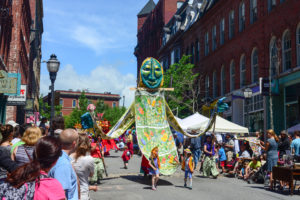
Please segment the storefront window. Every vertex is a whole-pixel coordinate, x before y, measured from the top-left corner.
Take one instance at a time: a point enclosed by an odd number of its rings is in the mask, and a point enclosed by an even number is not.
[[[286,108],[286,128],[289,128],[295,125],[300,123],[300,93],[299,95],[300,87],[300,83],[287,87],[286,88],[285,94],[286,94],[285,98],[286,104],[285,102]]]

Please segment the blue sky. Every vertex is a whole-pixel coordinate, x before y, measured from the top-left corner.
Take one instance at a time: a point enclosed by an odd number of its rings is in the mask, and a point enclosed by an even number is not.
[[[56,83],[56,89],[71,89],[75,90],[89,88],[90,91],[97,92],[103,92],[108,91],[126,96],[126,105],[130,105],[133,99],[133,92],[129,92],[129,88],[135,86],[136,76],[136,59],[133,52],[137,42],[136,36],[137,32],[137,14],[149,0],[46,0],[44,3],[44,31],[42,45],[42,52],[43,60],[48,60],[52,53],[56,54],[61,64]],[[50,83],[49,76],[46,68],[46,64],[42,64],[41,77],[41,94],[47,94]]]

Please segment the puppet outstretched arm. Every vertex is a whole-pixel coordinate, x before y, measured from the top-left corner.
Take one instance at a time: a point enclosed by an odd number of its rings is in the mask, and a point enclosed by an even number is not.
[[[112,129],[106,134],[105,134],[100,126],[95,122],[94,123],[94,128],[96,129],[96,133],[101,136],[102,139],[114,139],[120,137],[135,121],[135,115],[134,104],[132,104],[126,111],[120,119]]]
[[[217,114],[215,111],[208,123],[206,127],[202,132],[195,134],[190,134],[183,130],[180,126],[173,114],[167,103],[168,102],[165,102],[166,108],[167,119],[169,123],[169,125],[175,129],[176,131],[181,133],[187,136],[188,137],[193,138],[198,137],[204,134],[212,127],[215,122],[215,121]]]

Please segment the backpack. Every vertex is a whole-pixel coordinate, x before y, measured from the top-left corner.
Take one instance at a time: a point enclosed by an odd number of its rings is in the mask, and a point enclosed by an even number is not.
[[[0,200],[14,200],[18,199],[23,200],[31,200],[34,198],[35,186],[35,181],[31,181],[33,182],[28,182],[23,185],[19,188],[17,188],[13,187],[10,183],[4,182],[0,184]]]

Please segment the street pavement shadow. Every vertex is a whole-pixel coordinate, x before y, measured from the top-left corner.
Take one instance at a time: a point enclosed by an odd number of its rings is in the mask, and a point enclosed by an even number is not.
[[[126,176],[121,176],[121,178],[141,184],[148,185],[151,183],[151,178],[150,180],[147,178],[142,177],[144,176],[130,175],[124,175]],[[165,186],[174,185],[171,182],[161,179],[159,179],[158,184],[158,186]]]
[[[196,177],[201,178],[209,178],[211,177],[207,177],[202,175],[196,175]]]
[[[288,189],[278,190],[280,189],[273,190],[265,189],[267,188],[263,186],[259,187],[261,186],[250,186],[251,188],[260,189],[271,192],[278,194],[285,195],[285,196],[289,196],[290,194],[290,190]],[[300,191],[294,190],[293,194],[296,195],[300,195]]]

